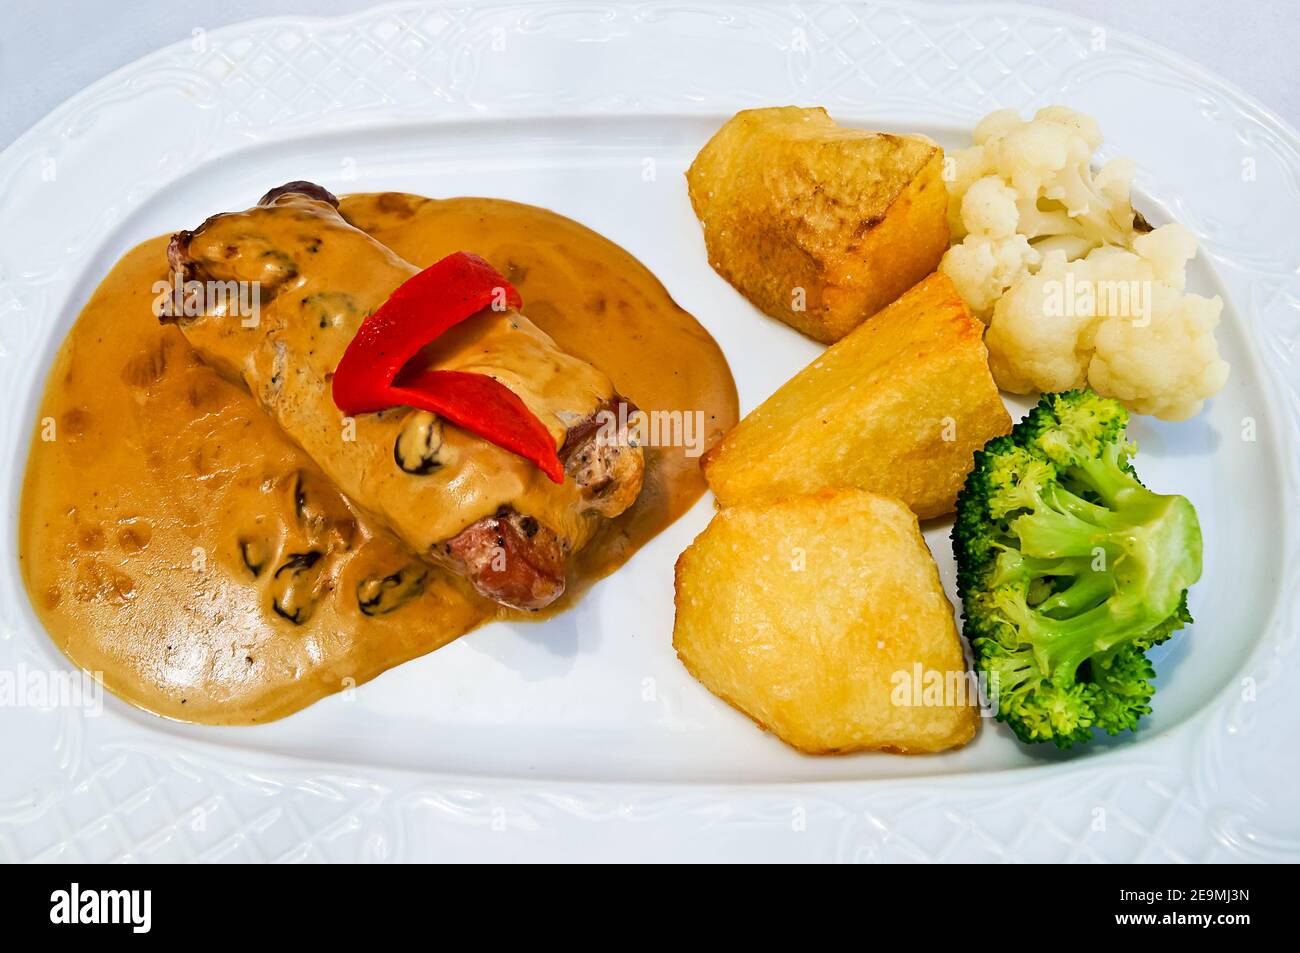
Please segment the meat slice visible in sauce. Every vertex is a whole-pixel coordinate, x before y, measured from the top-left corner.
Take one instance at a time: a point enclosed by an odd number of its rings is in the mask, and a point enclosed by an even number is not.
[[[566,469],[565,483],[555,487],[528,462],[451,426],[403,427],[416,411],[361,416],[353,439],[340,438],[346,423],[330,398],[329,377],[362,320],[417,269],[338,216],[335,196],[318,186],[297,181],[270,191],[253,210],[212,216],[197,229],[176,233],[168,248],[169,263],[187,281],[257,281],[261,289],[261,316],[251,328],[225,312],[170,316],[205,360],[246,387],[356,505],[377,516],[420,554],[463,575],[483,594],[509,607],[537,610],[563,593],[568,560],[592,537],[597,522],[625,511],[639,495],[644,471],[644,452],[624,439],[608,440],[606,423],[626,403],[602,373],[565,353],[520,313],[482,315],[462,324],[430,353],[437,366],[490,374],[516,392],[551,430]],[[335,302],[328,321],[321,316],[321,301]]]
[[[554,601],[564,591],[567,554],[563,541],[550,529],[542,526],[535,518],[522,516],[511,507],[504,507],[496,514],[479,520],[446,543],[439,554],[440,562],[465,576],[479,591],[495,593],[498,602],[520,608],[542,607]]]
[[[494,515],[480,519],[433,552],[435,560],[469,579],[478,591],[489,594],[497,601],[516,608],[543,608],[563,594],[569,546],[552,530],[533,517],[521,515],[512,506],[504,506]],[[607,419],[626,420],[636,408],[623,398],[615,397],[592,415],[570,429],[560,453],[567,475],[582,492],[580,510],[604,517],[615,517],[633,503],[640,490],[644,456],[628,448],[624,432],[617,441],[606,440],[601,426]],[[619,405],[626,407],[619,418]]]
[[[633,448],[627,429],[627,422],[638,409],[629,401],[616,394],[597,411],[583,421],[570,428],[559,452],[566,474],[582,490],[585,508],[611,518],[623,512],[635,501],[640,489],[644,466],[644,455],[638,448]],[[614,423],[614,434],[607,434],[609,422]]]

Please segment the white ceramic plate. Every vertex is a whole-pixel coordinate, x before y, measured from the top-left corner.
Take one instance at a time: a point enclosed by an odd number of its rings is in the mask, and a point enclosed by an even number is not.
[[[1227,299],[1220,341],[1234,373],[1203,416],[1178,426],[1138,420],[1139,470],[1154,487],[1187,494],[1199,508],[1207,542],[1206,575],[1191,597],[1197,623],[1160,650],[1157,708],[1136,737],[1098,741],[1073,758],[1021,746],[991,721],[968,749],[940,757],[806,759],[756,729],[687,676],[671,651],[671,563],[710,515],[707,500],[588,595],[577,609],[543,626],[494,626],[271,726],[223,730],[167,723],[108,698],[96,718],[77,708],[0,707],[0,859],[1082,859],[1131,860],[1296,859],[1300,854],[1300,777],[1292,751],[1300,714],[1295,652],[1300,565],[1297,548],[1300,280],[1300,143],[1295,132],[1233,88],[1169,53],[1079,21],[1029,8],[716,4],[597,7],[552,3],[512,7],[389,6],[343,20],[267,19],[201,35],[123,68],[57,109],[0,156],[0,377],[5,547],[0,568],[0,673],[67,669],[28,607],[13,552],[21,478],[47,364],[99,277],[135,242],[246,204],[277,182],[306,177],[339,192],[395,189],[435,195],[485,194],[540,204],[580,220],[632,251],[714,333],[731,361],[746,411],[815,354],[814,344],[758,314],[709,269],[681,174],[700,145],[734,109],[761,104],[824,104],[841,122],[926,132],[949,146],[966,144],[972,123],[991,109],[1063,102],[1100,118],[1110,154],[1139,161],[1138,205],[1156,222],[1177,217],[1202,239],[1192,287]],[[926,533],[949,585],[948,525],[937,522]]]

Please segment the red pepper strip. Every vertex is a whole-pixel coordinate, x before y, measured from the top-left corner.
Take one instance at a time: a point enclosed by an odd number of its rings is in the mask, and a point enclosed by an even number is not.
[[[337,407],[348,416],[406,405],[434,412],[493,443],[534,462],[555,483],[563,482],[563,469],[551,434],[516,394],[489,376],[451,371],[424,371],[398,383],[399,373],[419,351],[450,328],[498,301],[503,292],[507,306],[518,309],[522,303],[517,291],[484,258],[458,251],[416,274],[398,287],[381,307],[364,320],[339,363],[332,381],[332,394]]]
[[[516,394],[486,375],[455,371],[434,370],[424,372],[392,388],[391,394],[400,398],[400,403],[435,413],[468,431],[487,437],[492,442],[537,464],[553,482],[562,483],[565,476],[551,434]]]

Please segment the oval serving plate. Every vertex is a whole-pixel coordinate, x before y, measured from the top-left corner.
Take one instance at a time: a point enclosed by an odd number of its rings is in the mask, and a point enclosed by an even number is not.
[[[0,568],[0,670],[15,676],[68,668],[29,610],[14,554],[19,487],[50,358],[99,278],[135,242],[256,197],[272,183],[306,177],[341,192],[393,189],[433,195],[488,194],[546,206],[593,227],[640,258],[715,336],[729,357],[746,412],[814,355],[817,346],[758,314],[709,269],[681,174],[700,145],[735,108],[788,102],[825,105],[841,123],[925,132],[951,148],[987,110],[1062,102],[1097,116],[1107,137],[1106,153],[1138,160],[1135,203],[1153,221],[1182,220],[1202,241],[1190,287],[1226,298],[1220,346],[1234,369],[1226,389],[1190,424],[1134,423],[1144,478],[1197,504],[1208,544],[1204,580],[1192,593],[1196,624],[1160,649],[1155,713],[1136,737],[1099,742],[1073,758],[1021,747],[992,722],[966,750],[938,757],[802,758],[734,713],[685,674],[671,650],[673,560],[710,516],[707,499],[561,617],[537,626],[494,625],[283,721],[253,729],[216,729],[165,722],[106,697],[100,710],[11,706],[0,710],[0,859],[653,857],[837,859],[1207,859],[1294,857],[1300,849],[1296,770],[1282,752],[1300,712],[1300,677],[1288,663],[1299,621],[1300,560],[1294,526],[1300,491],[1296,343],[1300,320],[1300,146],[1295,133],[1240,93],[1175,56],[1080,21],[1015,7],[656,5],[602,9],[550,3],[472,9],[407,3],[340,20],[261,20],[197,36],[124,68],[69,100],[0,156],[0,352],[6,544]],[[929,522],[925,532],[952,594],[947,523]]]

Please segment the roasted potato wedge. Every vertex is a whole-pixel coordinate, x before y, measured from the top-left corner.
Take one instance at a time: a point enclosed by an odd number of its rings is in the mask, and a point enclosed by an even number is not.
[[[952,611],[914,515],[899,501],[853,488],[723,509],[677,561],[674,646],[685,667],[711,691],[799,750],[815,754],[881,749],[907,753],[934,752],[963,745],[974,736],[978,722],[978,694],[967,670]]]
[[[850,486],[898,497],[923,519],[953,511],[957,492],[973,465],[973,453],[993,437],[1008,432],[1012,424],[989,372],[981,322],[971,316],[947,277],[937,272],[821,355],[740,422],[703,459],[705,474],[720,504],[779,497],[833,487]]]
[[[822,108],[777,107],[742,111],[728,121],[699,153],[687,173],[690,200],[703,226],[709,259],[714,269],[761,310],[825,344],[837,341],[936,268],[949,243],[946,188],[942,179],[943,150],[925,138],[838,127]]]

